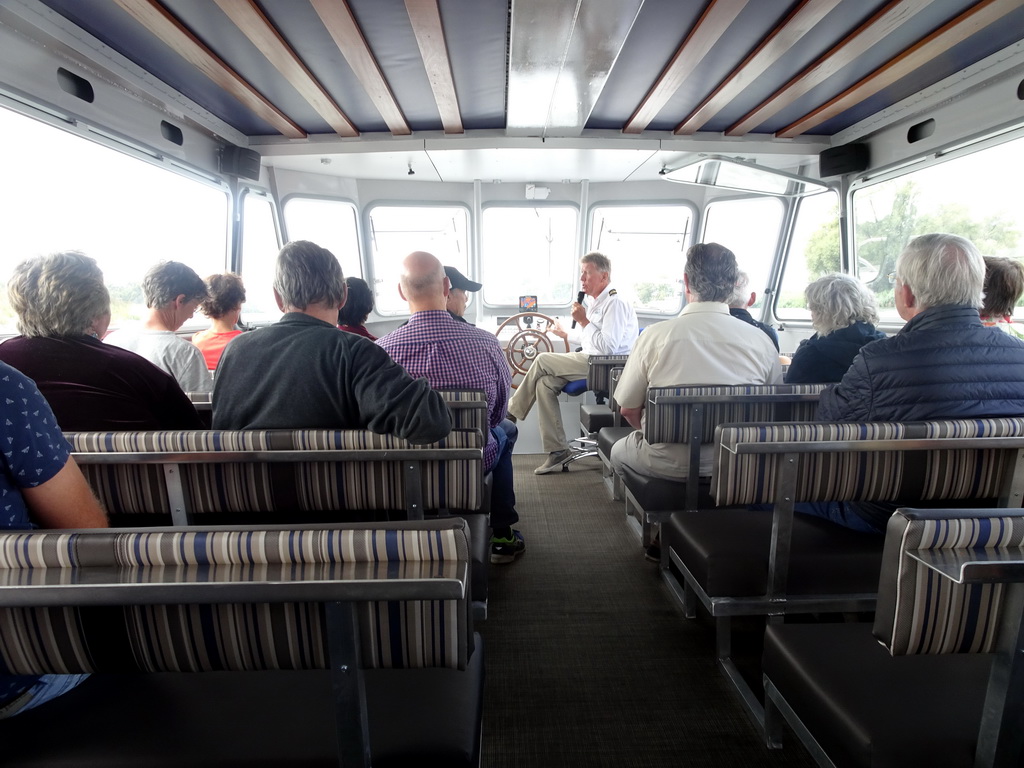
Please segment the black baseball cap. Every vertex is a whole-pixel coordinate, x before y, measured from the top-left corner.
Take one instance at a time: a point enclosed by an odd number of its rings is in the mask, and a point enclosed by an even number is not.
[[[449,279],[452,288],[460,289],[470,292],[474,292],[478,291],[482,288],[482,284],[468,279],[457,269],[446,265],[444,268],[446,274]]]

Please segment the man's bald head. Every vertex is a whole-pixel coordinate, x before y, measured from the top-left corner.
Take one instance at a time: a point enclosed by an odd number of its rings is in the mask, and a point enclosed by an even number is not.
[[[450,284],[440,261],[430,253],[419,251],[409,254],[403,261],[399,287],[401,295],[410,305],[410,310],[414,312],[432,309],[445,309]]]

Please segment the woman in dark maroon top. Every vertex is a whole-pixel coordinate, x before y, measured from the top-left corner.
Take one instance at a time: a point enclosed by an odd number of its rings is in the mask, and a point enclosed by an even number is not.
[[[101,342],[110,320],[109,296],[100,270],[93,259],[77,252],[63,252],[26,260],[17,266],[8,284],[8,299],[17,316],[21,335],[0,343],[0,359],[33,379],[51,407],[63,431],[105,431],[204,428],[199,415],[174,378],[135,353]]]
[[[366,281],[356,277],[347,277],[346,281],[347,293],[345,303],[338,312],[338,326],[341,330],[363,336],[374,342],[377,338],[366,329],[364,324],[374,305],[372,293]]]

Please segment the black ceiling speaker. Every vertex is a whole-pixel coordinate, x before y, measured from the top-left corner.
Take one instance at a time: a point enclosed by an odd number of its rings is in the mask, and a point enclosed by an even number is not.
[[[819,176],[823,178],[848,174],[866,170],[869,166],[869,148],[867,144],[859,143],[854,143],[826,149],[819,154]]]
[[[222,151],[220,164],[222,172],[228,174],[251,180],[258,181],[260,176],[260,154],[252,150],[232,145],[226,145]]]

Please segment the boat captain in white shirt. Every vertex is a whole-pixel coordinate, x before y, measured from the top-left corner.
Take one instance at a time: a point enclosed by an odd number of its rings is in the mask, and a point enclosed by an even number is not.
[[[543,474],[557,470],[571,454],[562,424],[557,396],[569,382],[587,378],[590,355],[628,354],[636,341],[638,333],[637,315],[631,304],[611,288],[611,263],[607,256],[598,252],[590,252],[581,259],[581,286],[585,297],[583,303],[573,302],[572,317],[577,327],[566,330],[558,321],[548,330],[568,341],[572,347],[580,347],[580,351],[567,353],[542,353],[536,358],[510,401],[508,409],[509,416],[517,420],[524,419],[536,402],[539,413],[539,425],[543,448],[548,454],[547,460],[534,473]]]

